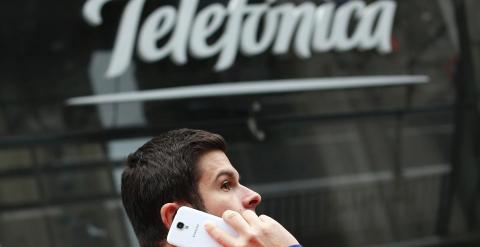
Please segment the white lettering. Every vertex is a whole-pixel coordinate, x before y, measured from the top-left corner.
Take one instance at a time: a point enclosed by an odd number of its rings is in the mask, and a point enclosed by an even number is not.
[[[269,47],[273,40],[276,31],[277,17],[271,13],[267,13],[268,8],[268,4],[259,4],[256,6],[251,6],[249,13],[242,30],[241,45],[241,49],[243,54],[248,55],[255,55],[263,52]],[[260,23],[262,16],[265,17],[265,21],[263,30],[260,34],[260,38],[257,39]]]
[[[228,69],[233,63],[236,57],[239,44],[239,39],[243,16],[246,14],[246,6],[247,0],[231,0],[228,7],[228,12],[230,13],[230,17],[227,23],[225,28],[225,32],[222,38],[223,45],[223,49],[220,54],[219,59],[215,67],[215,71],[222,71]]]
[[[176,13],[174,8],[170,6],[165,6],[158,9],[149,16],[145,22],[139,41],[138,48],[140,57],[149,62],[153,62],[161,59],[171,54],[172,61],[180,65],[187,63],[187,54],[186,50],[189,32],[194,13],[197,8],[198,0],[190,0],[188,1],[181,1],[178,14]],[[171,30],[170,21],[176,17],[177,23],[169,41],[160,49],[156,46],[158,39],[162,38],[167,32]],[[158,30],[157,27],[160,24],[161,26]],[[150,52],[152,54],[146,54]]]
[[[359,15],[364,8],[365,4],[363,1],[353,1],[348,4],[344,4],[338,8],[334,21],[333,28],[332,38],[336,44],[336,50],[343,51],[349,50],[355,47],[356,42],[355,37],[348,37],[349,24],[354,16],[353,14]]]
[[[108,68],[106,73],[106,77],[111,78],[116,77],[120,75],[126,70],[130,63],[133,54],[134,42],[136,37],[136,33],[138,28],[141,11],[144,5],[145,0],[131,0],[125,8],[118,31],[112,57]]]
[[[327,3],[317,8],[316,13],[316,19],[314,35],[313,43],[313,47],[314,51],[321,52],[332,50],[335,45],[335,40],[331,38],[333,31],[331,25],[333,17],[335,7],[335,3]]]
[[[366,50],[375,48],[377,45],[377,50],[382,53],[389,53],[392,51],[391,42],[391,35],[393,26],[395,10],[396,10],[396,3],[392,1],[377,1],[368,6],[361,21],[366,23],[365,24],[361,23],[361,28],[357,29],[357,33],[364,33],[365,37],[362,38],[359,45],[359,49]],[[378,18],[376,28],[374,30],[376,16]]]
[[[170,44],[173,48],[173,53],[172,60],[178,64],[185,64],[187,61],[187,53],[188,35],[190,31],[191,24],[193,17],[198,5],[198,0],[181,0],[179,8],[180,8],[179,14],[178,16],[176,29]]]
[[[272,53],[276,55],[287,53],[292,48],[294,53],[301,58],[309,58],[312,52],[345,51],[354,49],[365,50],[375,49],[381,53],[391,53],[391,36],[397,2],[390,0],[376,1],[368,4],[360,0],[349,1],[337,7],[334,2],[327,2],[318,6],[311,2],[305,2],[299,5],[289,3],[273,4],[277,0],[268,0],[264,3],[248,4],[248,0],[230,0],[227,6],[217,3],[213,3],[198,11],[198,0],[181,0],[177,9],[172,6],[162,6],[150,13],[140,28],[139,24],[145,0],[130,0],[126,6],[121,18],[111,60],[106,74],[109,78],[121,75],[129,65],[132,58],[138,29],[139,31],[137,49],[140,58],[147,62],[154,62],[170,56],[174,63],[182,65],[188,62],[188,52],[197,59],[219,56],[214,71],[222,71],[231,67],[239,51],[245,55],[255,55],[265,52],[270,48]],[[84,18],[92,25],[100,25],[102,21],[100,14],[102,6],[112,0],[88,0],[83,9]],[[168,39],[162,47],[158,47],[159,41]],[[213,40],[215,34],[219,34],[217,39]]]
[[[84,18],[90,25],[95,26],[101,25],[103,21],[101,15],[101,10],[104,5],[108,2],[113,0],[88,0],[83,7],[82,12],[82,14]]]
[[[202,58],[214,56],[216,54],[221,50],[223,45],[221,40],[216,43],[212,45],[208,45],[207,39],[218,30],[221,26],[227,14],[225,7],[219,4],[213,4],[199,13],[193,24],[190,42],[190,48],[192,55],[198,58]]]
[[[171,31],[175,24],[176,12],[173,7],[168,6],[157,10],[148,17],[143,26],[139,34],[139,41],[138,48],[139,56],[145,61],[150,62],[154,61],[159,60],[167,56],[172,50],[170,46],[166,45],[160,49],[157,46],[157,42],[167,34]]]
[[[307,2],[297,7],[292,4],[286,4],[276,9],[280,14],[281,18],[279,32],[273,48],[273,54],[283,54],[287,53],[294,35],[295,29],[298,24],[298,29],[296,33],[294,47],[298,56],[305,58],[310,57],[311,54],[310,49],[310,43],[312,39],[315,9],[315,4]]]

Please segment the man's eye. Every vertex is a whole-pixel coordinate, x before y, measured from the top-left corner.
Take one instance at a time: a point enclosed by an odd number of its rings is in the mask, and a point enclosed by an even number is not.
[[[221,186],[221,189],[225,191],[230,191],[231,189],[231,183],[228,181],[224,181]]]

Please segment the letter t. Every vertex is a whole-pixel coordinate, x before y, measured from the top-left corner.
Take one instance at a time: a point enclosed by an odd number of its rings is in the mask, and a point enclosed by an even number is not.
[[[144,4],[145,0],[131,0],[127,5],[123,13],[117,33],[113,54],[108,68],[106,74],[106,78],[113,78],[122,74],[128,67],[131,61],[133,51],[139,23],[141,14]]]

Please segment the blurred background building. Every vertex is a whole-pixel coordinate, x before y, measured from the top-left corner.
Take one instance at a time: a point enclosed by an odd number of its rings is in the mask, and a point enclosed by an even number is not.
[[[480,246],[479,92],[480,42],[480,0],[424,0],[336,1],[306,0],[249,1],[97,0],[42,1],[26,0],[0,2],[0,246],[43,247],[76,246],[127,247],[138,246],[122,208],[118,188],[124,158],[152,136],[167,130],[184,127],[204,129],[222,134],[228,140],[228,155],[242,175],[242,181],[263,195],[263,204],[258,210],[279,220],[307,246]],[[237,40],[231,51],[236,52],[229,67],[216,68],[223,55],[219,41],[229,36],[224,46]],[[258,10],[257,14],[241,8],[242,2]],[[274,17],[275,10],[285,14],[283,19]],[[372,39],[359,41],[366,31]],[[240,16],[236,26],[234,16]]]

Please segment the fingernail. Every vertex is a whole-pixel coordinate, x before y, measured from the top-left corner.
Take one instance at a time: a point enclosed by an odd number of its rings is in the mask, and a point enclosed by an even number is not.
[[[211,230],[213,228],[213,224],[211,222],[207,222],[204,224],[204,228],[207,230]]]

